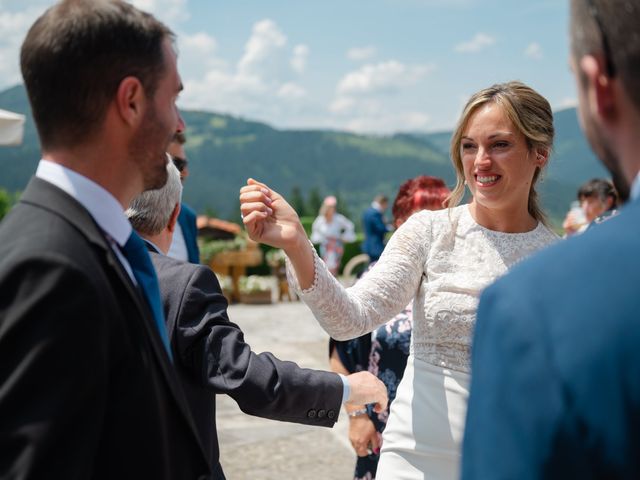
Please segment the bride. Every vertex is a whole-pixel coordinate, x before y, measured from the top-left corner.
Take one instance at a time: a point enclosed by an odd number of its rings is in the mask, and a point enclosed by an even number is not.
[[[467,402],[470,370],[470,347],[479,292],[518,261],[554,241],[557,237],[547,226],[537,198],[536,183],[549,157],[554,133],[551,108],[545,98],[519,81],[491,86],[473,95],[465,107],[451,142],[453,162],[457,175],[457,184],[450,197],[448,210],[417,212],[394,233],[380,259],[368,274],[353,287],[346,289],[331,275],[315,253],[296,214],[283,197],[267,186],[252,179],[239,192],[244,223],[251,239],[286,250],[290,279],[321,325],[332,337],[340,340],[353,338],[371,331],[398,313],[413,298],[414,326],[409,358],[384,434],[377,479],[457,479]],[[470,203],[458,206],[467,186],[472,197]]]

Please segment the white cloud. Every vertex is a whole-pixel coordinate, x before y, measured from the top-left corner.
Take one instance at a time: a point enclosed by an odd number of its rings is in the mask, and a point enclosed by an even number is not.
[[[376,48],[372,46],[367,46],[365,47],[356,47],[352,48],[347,51],[347,58],[354,61],[363,61],[372,58],[376,53]]]
[[[569,108],[575,108],[578,106],[578,102],[576,98],[571,97],[568,97],[561,99],[558,103],[554,105],[553,110],[561,110]]]
[[[44,11],[47,2],[43,2],[37,6],[34,5],[21,11],[12,12],[0,10],[0,31],[2,34],[0,37],[0,89],[12,86],[22,81],[19,65],[19,60],[20,48],[26,34],[32,24]]]
[[[281,98],[292,100],[300,99],[306,96],[306,92],[304,88],[292,82],[289,82],[282,85],[278,90],[277,95]]]
[[[260,76],[272,74],[282,69],[283,56],[286,55],[284,48],[287,42],[286,36],[281,32],[276,24],[271,19],[264,19],[255,24],[251,35],[245,46],[244,54],[238,63],[238,71],[241,75],[256,76]]]
[[[416,83],[435,68],[433,65],[412,65],[408,66],[395,60],[380,63],[373,65],[365,65],[358,70],[349,73],[341,79],[338,85],[337,90],[338,95],[351,95],[366,94],[397,91],[402,88]]]
[[[493,45],[495,42],[495,38],[491,36],[484,33],[478,33],[470,40],[466,42],[462,42],[455,46],[455,51],[463,53],[473,53],[478,52],[489,46]]]
[[[288,122],[308,104],[307,90],[294,80],[305,70],[309,52],[308,46],[299,44],[292,48],[288,46],[287,37],[272,20],[264,19],[255,24],[245,46],[242,56],[236,63],[224,61],[217,56],[217,44],[213,38],[199,37],[188,43],[196,52],[199,48],[210,52],[210,66],[197,74],[183,74],[184,91],[180,98],[180,107],[185,108],[204,108],[264,120],[284,119]],[[195,60],[195,55],[191,61],[187,62],[187,69]]]
[[[541,46],[536,42],[533,42],[526,47],[525,52],[525,57],[526,56],[535,60],[540,60],[543,58],[543,54]]]
[[[133,5],[142,10],[151,13],[166,24],[173,29],[176,23],[184,22],[190,18],[187,6],[187,0],[129,0]]]
[[[379,133],[391,133],[399,131],[411,131],[424,130],[428,128],[430,124],[430,118],[427,114],[420,112],[399,112],[390,114],[371,116],[357,117],[353,118],[345,123],[344,127],[349,130],[357,132],[366,133],[374,132]]]
[[[306,67],[307,62],[309,54],[309,47],[306,45],[300,44],[302,45],[298,45],[294,48],[293,55],[290,62],[292,69],[298,73],[303,73]]]

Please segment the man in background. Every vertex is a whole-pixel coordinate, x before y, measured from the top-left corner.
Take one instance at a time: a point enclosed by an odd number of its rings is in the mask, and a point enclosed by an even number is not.
[[[608,179],[595,178],[583,184],[579,189],[577,195],[577,202],[579,209],[576,214],[573,208],[568,213],[563,223],[563,227],[567,236],[569,236],[586,231],[593,223],[597,224],[617,214],[618,196],[616,189]]]
[[[463,479],[507,478],[528,479],[607,479],[640,478],[640,301],[640,174],[640,0],[571,0],[571,66],[576,78],[581,125],[593,149],[624,191],[631,187],[631,198],[618,215],[579,236],[563,241],[524,262],[484,291],[479,304],[472,358],[472,376],[463,454]]]
[[[384,238],[386,233],[390,231],[390,227],[384,222],[384,213],[388,206],[388,198],[383,195],[377,195],[374,199],[370,207],[366,209],[363,215],[362,220],[365,237],[362,247],[362,251],[370,257],[370,261],[374,262],[378,260],[384,249]]]
[[[183,202],[181,206],[172,243],[167,256],[180,260],[198,264],[200,261],[199,248],[197,242],[197,234],[196,213],[192,208]],[[179,131],[175,133],[173,140],[169,145],[168,152],[171,157],[174,164],[180,173],[180,177],[183,184],[189,175],[188,161],[184,146],[186,139],[184,131]]]
[[[219,450],[215,419],[215,394],[226,394],[232,397],[245,413],[276,420],[329,427],[336,423],[342,402],[357,404],[378,403],[380,408],[385,408],[387,401],[386,387],[369,372],[361,372],[344,377],[334,373],[301,368],[291,362],[279,360],[270,353],[255,354],[246,342],[240,328],[229,321],[226,300],[215,275],[208,267],[176,260],[166,255],[176,229],[182,187],[177,169],[169,163],[169,179],[162,189],[145,192],[134,200],[127,212],[133,226],[146,241],[155,267],[158,273],[175,366],[185,391],[204,445],[209,455],[215,479],[225,479],[219,460]]]
[[[174,102],[182,87],[177,68],[172,32],[160,22],[123,1],[69,0],[52,5],[31,27],[21,48],[21,68],[42,149],[42,158],[21,199],[0,226],[0,478],[112,479],[116,478],[193,479],[207,476],[209,467],[169,355],[156,277],[141,239],[133,231],[122,210],[142,191],[162,187],[166,181],[167,145],[182,122]]]

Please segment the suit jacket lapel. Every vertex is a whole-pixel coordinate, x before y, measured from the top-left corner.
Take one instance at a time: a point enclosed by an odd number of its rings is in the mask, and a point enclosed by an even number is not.
[[[175,400],[184,417],[191,427],[192,432],[201,448],[203,455],[208,458],[200,442],[195,425],[183,392],[156,327],[152,314],[139,291],[116,256],[102,231],[85,208],[71,196],[57,187],[34,176],[27,186],[20,201],[38,206],[64,218],[80,230],[87,239],[101,249],[105,255],[107,264],[111,266],[127,289],[143,320],[144,327],[147,332],[152,348]]]

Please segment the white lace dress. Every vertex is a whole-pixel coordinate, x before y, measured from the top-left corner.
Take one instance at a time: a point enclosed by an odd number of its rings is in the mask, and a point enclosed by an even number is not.
[[[533,230],[525,233],[505,233],[488,230],[474,222],[466,204],[452,209],[417,212],[395,232],[379,260],[367,275],[349,289],[344,289],[328,271],[316,255],[314,284],[308,289],[301,292],[294,273],[288,264],[290,281],[325,330],[337,340],[350,339],[371,331],[399,312],[413,298],[414,323],[409,359],[383,435],[383,445],[377,476],[381,480],[457,478],[461,444],[466,411],[470,365],[470,349],[478,299],[481,290],[523,258],[556,240],[557,236],[541,223]]]

